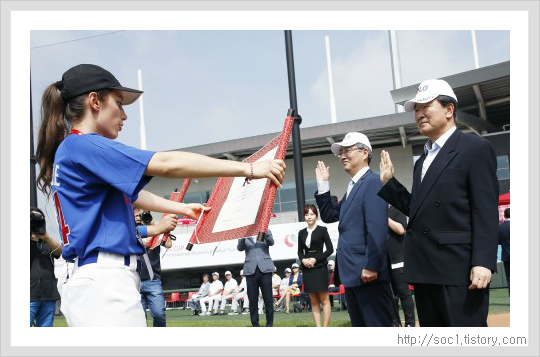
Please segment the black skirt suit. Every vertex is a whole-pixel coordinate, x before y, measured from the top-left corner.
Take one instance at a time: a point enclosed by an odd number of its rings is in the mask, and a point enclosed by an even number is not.
[[[303,279],[305,292],[321,292],[328,291],[328,277],[327,258],[333,254],[334,250],[327,228],[322,226],[316,226],[311,235],[311,243],[309,249],[306,245],[306,241],[308,234],[307,227],[299,231],[298,250],[298,256],[301,262],[305,258],[316,258],[316,265],[312,268],[307,267],[302,264]],[[327,249],[323,252],[323,246]]]

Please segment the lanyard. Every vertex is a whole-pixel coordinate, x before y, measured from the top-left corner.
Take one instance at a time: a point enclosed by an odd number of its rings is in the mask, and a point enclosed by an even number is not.
[[[79,135],[83,135],[85,134],[80,131],[76,129],[72,129],[70,133],[73,134]]]

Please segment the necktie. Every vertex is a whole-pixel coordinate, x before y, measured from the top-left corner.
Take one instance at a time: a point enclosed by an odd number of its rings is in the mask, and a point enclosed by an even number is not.
[[[346,198],[348,198],[349,195],[354,185],[355,184],[353,180],[351,179],[348,186]]]

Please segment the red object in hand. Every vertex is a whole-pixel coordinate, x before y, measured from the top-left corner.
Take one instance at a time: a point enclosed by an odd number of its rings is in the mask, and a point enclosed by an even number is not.
[[[182,225],[186,225],[195,224],[197,223],[197,221],[189,218],[181,218],[179,219],[178,220],[178,224]]]
[[[177,202],[182,202],[192,180],[188,178],[183,181],[182,187],[180,192],[177,191],[177,188],[171,195],[169,200]],[[150,244],[150,249],[153,249],[163,242],[167,240],[169,236],[169,233],[165,233],[165,234],[154,236]],[[169,214],[164,212],[162,218]]]

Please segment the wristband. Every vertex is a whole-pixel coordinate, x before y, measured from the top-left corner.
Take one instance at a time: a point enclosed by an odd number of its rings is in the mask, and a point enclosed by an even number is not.
[[[253,163],[250,163],[250,177],[246,177],[244,182],[242,186],[249,185],[253,179],[254,177],[253,167]]]
[[[148,227],[144,225],[141,225],[136,227],[137,232],[140,234],[141,238],[146,238],[148,237],[148,233],[147,231]]]

